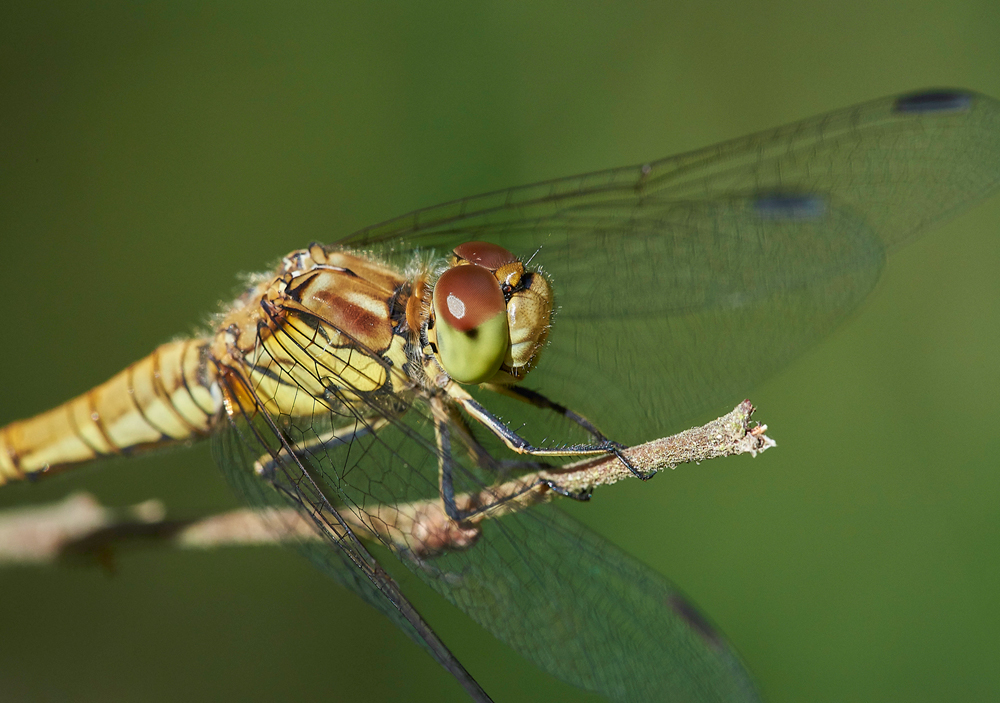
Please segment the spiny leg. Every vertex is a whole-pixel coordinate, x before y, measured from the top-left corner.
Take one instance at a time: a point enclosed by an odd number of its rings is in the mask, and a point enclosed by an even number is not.
[[[518,386],[507,386],[496,384],[484,384],[484,387],[493,392],[510,397],[542,409],[549,410],[567,419],[576,424],[593,436],[601,444],[609,441],[590,420],[563,405],[552,400],[539,392]],[[609,442],[623,448],[626,446],[614,442]]]
[[[478,498],[487,492],[492,500],[470,502],[468,509],[459,509],[456,498],[454,484],[456,465],[453,455],[453,435],[458,435],[475,463],[482,469],[494,472],[498,462],[473,437],[464,420],[447,401],[436,399],[431,403],[435,406],[435,433],[439,456],[439,486],[441,499],[446,513],[452,520],[461,523],[479,514],[493,510],[543,486],[561,495],[583,501],[590,500],[591,491],[587,489],[577,492],[568,491],[549,479],[537,478],[533,481],[509,487],[501,492],[492,487],[478,493]],[[521,467],[531,469],[542,468],[546,465],[522,462]]]
[[[621,450],[626,449],[626,445],[607,439],[590,420],[565,406],[550,399],[539,392],[517,386],[504,386],[493,384],[486,384],[487,389],[511,397],[539,408],[549,410],[571,421],[590,433],[601,446],[606,446],[633,475],[645,481],[654,476],[655,472],[649,473],[638,471],[623,454]]]
[[[279,465],[292,459],[292,455],[300,459],[305,458],[309,452],[319,449],[324,450],[348,444],[356,439],[379,431],[388,424],[389,420],[383,417],[379,417],[368,420],[359,417],[352,425],[343,426],[296,443],[289,442],[292,452],[283,447],[274,455],[267,453],[262,455],[254,464],[254,472],[259,476],[266,479],[272,477]]]
[[[583,456],[603,454],[614,454],[623,465],[635,476],[644,481],[649,480],[656,472],[643,472],[634,467],[621,451],[626,446],[607,439],[584,417],[534,391],[507,389],[504,394],[522,400],[538,407],[555,411],[586,429],[599,441],[595,444],[577,444],[556,448],[535,447],[508,427],[505,423],[488,411],[461,387],[453,382],[448,384],[446,391],[451,398],[462,406],[465,411],[499,438],[508,448],[517,453],[535,456]],[[496,390],[495,385],[489,388]]]

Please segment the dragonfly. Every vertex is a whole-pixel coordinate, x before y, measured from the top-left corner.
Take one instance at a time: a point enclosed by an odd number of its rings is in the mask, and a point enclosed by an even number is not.
[[[615,701],[759,701],[754,681],[732,645],[674,584],[557,509],[557,500],[588,501],[594,486],[567,488],[545,472],[568,461],[611,460],[641,478],[650,478],[626,448],[683,428],[692,418],[746,394],[748,383],[778,370],[842,322],[874,288],[889,253],[921,232],[990,195],[1000,182],[1000,101],[966,90],[944,89],[890,96],[667,159],[499,191],[426,208],[285,256],[276,268],[256,276],[204,335],[169,342],[99,386],[53,410],[0,428],[0,483],[37,478],[111,455],[132,455],[166,445],[211,438],[214,458],[239,496],[266,514],[277,534],[310,531],[296,546],[320,568],[389,618],[451,673],[475,701],[490,699],[410,603],[391,570],[401,564],[502,641],[551,675]]]

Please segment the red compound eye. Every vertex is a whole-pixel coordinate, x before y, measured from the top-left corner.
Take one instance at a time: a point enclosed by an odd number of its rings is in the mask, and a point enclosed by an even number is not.
[[[506,310],[506,304],[497,280],[487,269],[477,266],[457,266],[444,272],[439,278],[434,290],[435,311],[454,329],[461,332],[467,332],[478,327],[487,320]]]
[[[512,253],[500,246],[492,243],[480,241],[473,241],[461,244],[453,250],[455,255],[460,258],[487,269],[494,271],[505,265],[518,261]]]

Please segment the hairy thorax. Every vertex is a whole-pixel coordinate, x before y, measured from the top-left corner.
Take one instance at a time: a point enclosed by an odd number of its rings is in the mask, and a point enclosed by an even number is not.
[[[412,303],[414,283],[396,270],[358,254],[327,250],[318,245],[286,255],[273,276],[261,281],[244,293],[223,317],[212,342],[211,355],[217,360],[221,374],[239,373],[247,383],[239,384],[256,397],[244,399],[278,416],[309,416],[347,405],[376,404],[390,411],[392,403],[404,402],[423,381],[421,347],[419,337],[419,297]]]

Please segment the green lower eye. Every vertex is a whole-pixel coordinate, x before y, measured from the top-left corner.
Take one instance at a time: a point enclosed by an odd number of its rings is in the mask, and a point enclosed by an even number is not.
[[[474,264],[455,266],[441,274],[434,287],[433,296],[437,335],[438,359],[443,367],[454,380],[463,383],[481,383],[491,378],[498,370],[509,349],[509,326],[505,299],[497,279],[485,268]]]
[[[486,382],[498,371],[508,349],[509,343],[509,335],[506,311],[497,314],[468,331],[461,331],[444,321],[437,325],[437,341],[440,362],[449,375],[458,382],[471,384]]]

